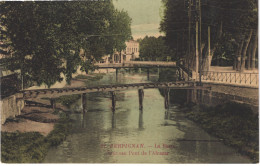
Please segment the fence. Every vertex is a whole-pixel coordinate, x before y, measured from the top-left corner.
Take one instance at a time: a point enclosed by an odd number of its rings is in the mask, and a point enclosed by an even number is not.
[[[258,86],[259,84],[259,77],[258,73],[248,73],[230,72],[220,72],[206,71],[202,71],[201,80],[204,82],[208,82],[223,83],[239,85],[245,85],[254,86]],[[199,74],[196,74],[196,80],[199,80]]]

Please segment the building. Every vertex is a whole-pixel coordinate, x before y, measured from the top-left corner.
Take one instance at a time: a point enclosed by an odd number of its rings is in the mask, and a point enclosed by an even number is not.
[[[116,51],[115,52],[113,55],[107,55],[103,57],[103,59],[102,63],[122,63],[124,62],[136,60],[138,57],[139,59],[139,44],[138,42],[134,40],[131,40],[126,42],[126,49],[121,51],[121,55],[120,52]]]

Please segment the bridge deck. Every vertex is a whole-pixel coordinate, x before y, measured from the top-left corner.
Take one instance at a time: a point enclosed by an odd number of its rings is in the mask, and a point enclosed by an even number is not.
[[[200,87],[196,87],[196,82],[178,81],[177,82],[173,82],[155,83],[144,83],[130,84],[110,85],[105,85],[94,87],[87,87],[67,88],[63,88],[47,89],[27,90],[21,91],[22,94],[23,92],[23,97],[24,99],[33,98],[45,97],[54,98],[59,97],[65,95],[69,95],[86,93],[99,92],[119,91],[126,90],[139,89],[160,88],[181,89],[191,89],[198,88]]]
[[[96,65],[97,68],[100,69],[110,69],[108,68],[112,69],[110,68],[114,69],[129,68],[176,68],[176,66],[172,66],[170,65],[168,66],[164,65],[166,66],[154,65],[150,65],[146,66],[142,65],[138,66],[140,65],[133,65],[135,66],[128,65],[122,66],[124,65],[115,65],[111,66],[113,65],[108,66],[110,65],[105,66],[105,65],[100,66]]]
[[[114,63],[108,64],[102,63],[96,64],[94,65],[98,68],[149,68],[153,67],[168,68],[173,68],[177,67],[176,64],[176,62],[162,62],[158,61],[153,62],[145,61],[129,61],[131,62],[118,63]]]

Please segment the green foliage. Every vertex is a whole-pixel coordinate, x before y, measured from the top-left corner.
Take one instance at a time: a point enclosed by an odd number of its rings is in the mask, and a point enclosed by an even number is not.
[[[67,114],[63,113],[61,113],[60,116],[60,118],[57,124],[55,124],[54,129],[47,137],[46,140],[50,146],[56,146],[63,142],[66,138],[67,134],[68,135],[71,128],[71,122]]]
[[[224,103],[226,104],[219,105],[215,107],[209,107],[205,106],[201,107],[194,107],[191,109],[192,111],[187,113],[187,117],[198,123],[200,125],[208,132],[218,137],[223,139],[225,143],[232,146],[236,148],[241,152],[249,156],[256,162],[258,162],[259,148],[258,150],[259,145],[258,134],[259,130],[258,121],[258,116],[254,113],[250,107],[244,104],[232,103]]]
[[[74,78],[77,79],[84,79],[90,81],[94,81],[102,79],[105,74],[103,73],[98,73],[100,74],[88,75],[78,75]]]
[[[24,77],[36,82],[38,85],[45,84],[49,87],[57,81],[62,81],[61,72],[65,75],[68,84],[79,65],[81,65],[83,71],[93,70],[93,63],[99,60],[104,55],[113,52],[114,49],[123,49],[125,41],[131,37],[131,31],[130,26],[131,20],[127,13],[123,11],[117,11],[114,7],[112,1],[82,1],[66,2],[62,2],[0,2],[1,27],[5,27],[5,38],[10,40],[10,44],[12,51],[12,56],[9,57],[5,64],[8,69],[13,71],[19,69]],[[80,54],[80,49],[84,49],[84,54]]]
[[[56,99],[55,101],[62,104],[62,105],[69,106],[81,98],[81,95],[77,94],[74,95],[62,96]]]
[[[78,75],[74,78],[77,79],[88,79],[90,77],[86,75]]]
[[[61,113],[59,121],[55,124],[54,129],[50,134],[46,137],[37,132],[29,132],[25,133],[15,132],[16,133],[1,132],[1,161],[4,163],[38,163],[42,162],[47,153],[48,149],[52,146],[56,146],[60,144],[61,142],[65,140],[66,136],[68,135],[71,128],[71,123],[69,117],[65,113]]]
[[[25,133],[21,133],[17,132],[13,133],[1,132],[1,136],[2,142],[1,141],[2,162],[7,163],[36,163],[43,159],[47,151],[47,146],[45,142],[44,136],[43,136],[39,133],[33,132]]]
[[[217,58],[220,58],[233,61],[234,57],[237,53],[238,46],[242,40],[246,40],[248,33],[253,29],[255,34],[257,29],[257,14],[258,8],[256,0],[228,0],[230,1],[222,0],[200,0],[201,4],[201,21],[202,53],[203,58],[207,55],[208,45],[208,26],[211,30],[211,53],[216,54]],[[191,0],[191,15],[190,19],[191,27],[191,55],[188,55],[189,45],[189,17],[188,13],[189,9],[189,0],[178,0],[174,1],[170,0],[163,0],[164,6],[165,8],[163,21],[161,21],[160,30],[166,34],[166,40],[171,49],[174,50],[176,58],[183,58],[187,56],[190,58],[195,55],[195,37],[196,33],[195,26],[196,18],[200,14],[196,10],[196,2]]]
[[[166,61],[170,59],[167,57],[172,57],[172,52],[166,44],[165,41],[165,39],[161,36],[157,38],[153,37],[149,37],[147,35],[144,39],[140,40],[139,39],[140,47],[140,58],[144,60],[153,61]]]
[[[160,82],[164,82],[175,81],[177,80],[176,75],[176,69],[160,69],[159,77],[158,81]]]
[[[237,49],[239,49],[235,40],[231,38],[233,37],[232,36],[227,34],[224,34],[220,41],[220,43],[225,43],[216,48],[215,52],[215,56],[213,58],[212,63],[213,65],[216,64],[219,66],[224,65],[228,66],[232,66],[234,58],[234,57],[238,56],[236,54]],[[223,60],[225,63],[227,64],[223,64]]]

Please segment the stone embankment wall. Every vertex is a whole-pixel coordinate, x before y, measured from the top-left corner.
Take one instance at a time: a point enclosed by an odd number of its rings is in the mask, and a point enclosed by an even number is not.
[[[207,91],[203,94],[203,103],[209,103],[217,105],[217,104],[221,104],[228,101],[232,101],[240,103],[248,104],[254,111],[254,112],[258,113],[259,101],[259,89],[257,88],[243,87],[237,86],[225,85],[207,84],[203,83],[203,85],[210,85],[211,87],[211,92]]]
[[[12,117],[14,117],[21,114],[21,111],[24,107],[24,100],[22,99],[23,95],[18,93],[13,95],[12,95],[1,100],[0,99],[1,116],[1,124],[4,124],[7,118]]]

